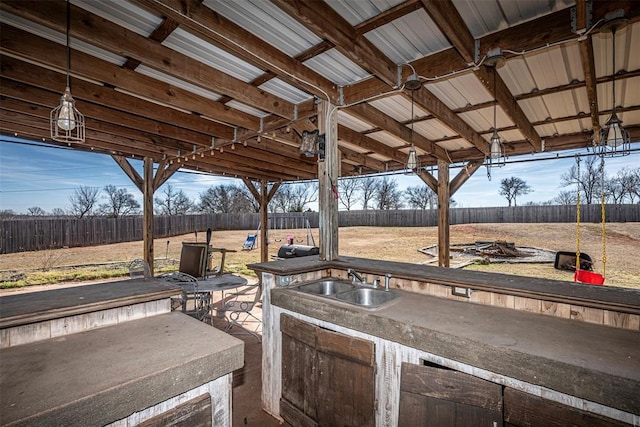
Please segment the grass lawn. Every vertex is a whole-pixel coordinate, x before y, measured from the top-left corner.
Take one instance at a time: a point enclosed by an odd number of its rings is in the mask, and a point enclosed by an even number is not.
[[[81,248],[73,248],[0,255],[0,288],[6,289],[37,285],[74,282],[80,283],[126,276],[128,263],[133,259],[142,257],[142,241]],[[437,243],[437,227],[346,227],[339,230],[339,254],[344,255],[421,264],[428,263],[430,258],[417,250]],[[575,224],[561,224],[468,224],[451,226],[451,243],[473,243],[477,240],[504,240],[520,246],[528,246],[557,251],[576,251]],[[638,259],[640,248],[640,223],[613,223],[607,225],[606,254],[606,285],[640,289],[640,263]],[[245,265],[260,261],[260,250],[242,251],[242,245],[250,231],[213,231],[212,246],[237,250],[227,254],[225,269],[233,273],[256,277]],[[487,265],[475,264],[464,268],[468,269],[571,281],[574,273],[554,269],[552,264],[519,264],[496,263]],[[182,241],[195,241],[195,233],[163,239],[157,239],[154,243],[155,273],[177,269]],[[602,248],[600,224],[582,224],[581,251],[590,255],[595,261],[594,270],[603,273]],[[286,243],[287,234],[293,234],[295,244],[307,244],[306,230],[269,230],[269,255],[276,255],[281,245]],[[318,230],[312,230],[313,236],[318,244]],[[199,233],[198,237],[202,242],[204,233]]]

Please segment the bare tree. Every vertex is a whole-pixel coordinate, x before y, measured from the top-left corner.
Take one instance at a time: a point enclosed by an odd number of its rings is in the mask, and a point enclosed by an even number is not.
[[[52,216],[59,217],[66,216],[67,214],[67,213],[64,209],[60,208],[54,208],[51,213]]]
[[[431,188],[426,185],[419,185],[417,186],[407,187],[404,193],[404,195],[410,207],[420,209],[432,209],[437,206],[438,198],[436,193]]]
[[[370,202],[374,200],[374,196],[376,193],[380,182],[380,178],[370,177],[364,177],[360,184],[360,191],[363,210],[368,210]]]
[[[135,200],[134,196],[125,189],[123,188],[118,189],[113,185],[106,185],[103,189],[107,196],[107,203],[101,204],[99,207],[99,212],[107,217],[114,218],[135,214],[139,212],[140,206],[139,202]]]
[[[636,197],[640,198],[640,167],[633,169],[626,167],[624,167],[613,177],[607,181],[609,187],[607,192],[610,193],[615,203],[624,203],[624,201],[628,199],[630,203],[634,203]]]
[[[565,186],[576,185],[579,187],[581,195],[585,203],[590,204],[599,201],[599,196],[601,189],[602,176],[600,166],[597,156],[592,156],[585,159],[584,164],[580,165],[580,171],[579,175],[577,165],[572,165],[568,172],[564,173],[561,177],[561,185]]]
[[[78,218],[82,218],[86,216],[91,216],[93,212],[94,207],[98,201],[99,189],[96,187],[82,186],[74,190],[73,194],[68,198],[71,203],[70,213]]]
[[[317,201],[317,192],[318,190],[317,183],[299,183],[295,184],[282,184],[272,199],[272,211],[277,212],[303,212],[308,204]]]
[[[27,214],[31,216],[45,216],[46,214],[46,212],[41,208],[37,206],[33,207],[31,207],[27,209]]]
[[[340,179],[338,184],[339,190],[339,202],[348,212],[357,203],[360,198],[359,194],[363,179],[362,177],[352,178],[344,178]]]
[[[507,199],[509,207],[512,205],[517,206],[517,198],[518,196],[527,194],[533,191],[529,185],[525,181],[520,178],[516,177],[509,177],[501,180],[500,190],[499,194],[503,196]]]
[[[382,210],[397,209],[402,208],[402,192],[397,187],[398,185],[395,179],[386,176],[380,180],[377,190],[374,196],[378,209]]]
[[[576,204],[577,198],[575,192],[571,191],[561,191],[552,201],[560,205],[571,205]]]
[[[204,213],[214,213],[219,212],[223,213],[242,212],[254,212],[255,210],[251,202],[252,196],[246,188],[230,184],[222,184],[217,186],[212,186],[200,194],[199,210]]]
[[[162,215],[182,215],[187,213],[193,209],[193,203],[181,189],[177,193],[169,183],[164,191],[165,198],[155,198],[155,201],[157,212]]]
[[[17,215],[14,210],[8,209],[2,209],[4,210],[0,210],[0,219],[6,219],[14,217]]]

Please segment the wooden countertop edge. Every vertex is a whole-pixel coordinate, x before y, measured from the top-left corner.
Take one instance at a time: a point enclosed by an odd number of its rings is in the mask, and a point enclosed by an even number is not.
[[[112,300],[89,303],[72,307],[66,307],[33,313],[24,313],[14,316],[0,318],[0,329],[4,329],[39,322],[84,314],[97,311],[110,309],[167,298],[177,294],[175,290],[167,289],[138,295],[114,299]]]
[[[390,261],[368,259],[353,257],[342,257],[332,261],[322,261],[316,256],[311,256],[279,261],[247,265],[256,271],[282,275],[292,275],[334,268],[339,269],[353,268],[360,272],[382,275],[391,273],[393,277],[408,280],[429,282],[449,286],[467,287],[473,290],[494,292],[521,297],[539,299],[600,309],[640,315],[640,290],[623,288],[577,284],[555,280],[502,274],[470,271]],[[463,277],[456,279],[451,273]]]

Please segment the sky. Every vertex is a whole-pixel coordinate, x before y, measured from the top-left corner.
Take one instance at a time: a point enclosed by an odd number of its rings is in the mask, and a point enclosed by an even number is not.
[[[49,146],[2,136],[0,140],[0,210],[12,210],[16,213],[27,213],[27,209],[38,206],[48,213],[57,207],[66,210],[70,207],[69,198],[79,186],[102,187],[111,184],[118,188],[125,188],[142,204],[142,195],[111,157],[103,154],[83,152]],[[481,167],[452,197],[457,203],[456,207],[481,207],[508,206],[507,200],[499,194],[500,181],[504,178],[515,176],[520,177],[533,189],[531,193],[517,198],[518,206],[530,202],[544,202],[552,199],[561,191],[575,188],[562,188],[561,177],[575,162],[575,153],[587,153],[586,149],[557,153],[568,158],[554,158],[556,153],[543,153],[539,155],[519,156],[508,160],[519,161],[553,157],[548,160],[512,163],[500,168],[492,168],[489,182],[486,167]],[[186,172],[176,172],[155,194],[160,198],[168,183],[177,191],[181,190],[195,202],[208,187],[223,184],[234,184],[243,185],[240,180]],[[634,151],[629,156],[606,158],[605,168],[608,176],[614,175],[623,167],[640,168],[640,151]],[[397,180],[399,189],[403,190],[408,186],[425,185],[417,176],[399,174],[392,177]],[[142,176],[142,161],[131,159],[130,162]],[[455,169],[450,172],[451,180],[461,169]],[[632,149],[640,150],[640,143],[632,144]],[[317,210],[317,204],[310,206],[312,210]]]

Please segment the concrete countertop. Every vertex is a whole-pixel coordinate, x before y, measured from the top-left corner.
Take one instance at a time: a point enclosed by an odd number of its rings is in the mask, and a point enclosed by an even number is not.
[[[317,255],[283,260],[252,264],[247,266],[253,270],[280,275],[292,275],[335,268],[344,270],[352,268],[359,272],[383,276],[389,272],[394,278],[429,282],[446,285],[471,287],[475,290],[480,290],[566,303],[573,303],[587,307],[599,308],[607,310],[614,310],[632,314],[640,314],[640,290],[614,287],[586,285],[562,281],[538,278],[446,268],[442,267],[380,260],[341,256],[335,261],[321,261]]]
[[[621,329],[498,307],[475,304],[396,290],[391,290],[400,297],[376,310],[369,310],[317,296],[302,293],[289,288],[271,288],[271,304],[298,313],[398,343],[532,384],[538,385],[635,414],[640,413],[640,332]]]
[[[214,380],[243,366],[244,342],[179,312],[172,312],[89,331],[0,350],[0,424],[65,426],[102,425],[112,422]]]
[[[0,329],[81,314],[155,300],[168,298],[181,292],[180,288],[157,279],[130,279],[125,280],[29,293],[4,296],[0,297]]]

